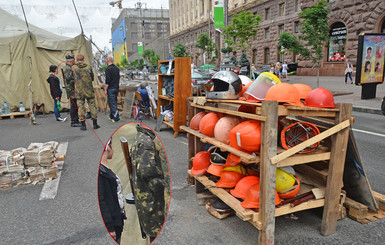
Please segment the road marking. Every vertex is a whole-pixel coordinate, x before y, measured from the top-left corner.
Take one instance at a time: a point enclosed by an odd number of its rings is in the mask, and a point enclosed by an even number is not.
[[[61,176],[61,170],[63,169],[64,161],[57,161],[59,162],[54,162],[58,165],[58,169],[57,178],[51,181],[45,183],[42,189],[39,199],[41,202],[41,200],[54,199],[57,193],[58,188]],[[67,148],[68,146],[68,142],[63,142],[65,143],[60,143],[60,144],[57,150],[57,154],[60,155],[66,155]]]
[[[372,135],[376,136],[385,137],[385,134],[383,134],[367,131],[358,129],[354,129],[352,130],[358,132]]]

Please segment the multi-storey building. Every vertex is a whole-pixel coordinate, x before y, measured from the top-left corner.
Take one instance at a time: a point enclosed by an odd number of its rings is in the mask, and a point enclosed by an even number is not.
[[[376,33],[385,32],[385,0],[328,0],[328,7],[331,11],[329,22],[330,32],[330,41],[324,51],[324,58],[320,72],[321,75],[343,75],[345,65],[343,60],[336,60],[332,57],[337,53],[355,63],[357,58],[358,37],[359,33]],[[261,16],[262,20],[259,26],[259,31],[252,44],[251,53],[247,55],[251,58],[251,62],[257,65],[267,64],[278,61],[299,62],[301,67],[312,67],[311,61],[303,60],[294,54],[282,54],[281,49],[278,45],[278,35],[283,32],[289,32],[296,35],[300,35],[300,21],[298,14],[304,9],[310,7],[320,0],[228,0],[228,24],[233,14],[246,10]],[[170,40],[171,46],[177,42],[184,43],[192,54],[193,62],[199,65],[203,62],[202,57],[196,55],[195,41],[200,33],[209,33],[217,43],[223,45],[221,33],[213,28],[213,0],[169,0],[170,18]],[[305,69],[299,71],[304,75],[313,75],[314,69]],[[240,53],[233,52],[239,59]]]
[[[125,57],[130,61],[130,57],[134,54],[138,53],[138,42],[143,42],[143,50],[148,49],[154,49],[161,57],[161,59],[165,59],[168,55],[169,46],[168,37],[170,32],[169,13],[169,9],[157,9],[135,8],[124,8],[117,19],[113,21],[111,30],[112,36],[112,46],[115,63],[121,62],[122,58]]]

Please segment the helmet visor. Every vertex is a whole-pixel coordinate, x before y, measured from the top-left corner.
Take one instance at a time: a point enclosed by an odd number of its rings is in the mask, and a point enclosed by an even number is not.
[[[281,82],[278,77],[273,74],[269,72],[262,72],[246,91],[243,96],[246,98],[246,101],[255,101],[255,100],[259,101],[263,101],[265,98],[266,94],[270,87]]]

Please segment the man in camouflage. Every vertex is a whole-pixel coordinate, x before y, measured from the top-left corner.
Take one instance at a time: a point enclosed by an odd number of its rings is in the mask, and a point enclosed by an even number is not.
[[[75,63],[75,59],[73,54],[68,54],[64,57],[66,58],[66,65],[63,72],[64,82],[67,95],[67,97],[70,101],[70,111],[71,123],[71,127],[80,127],[81,125],[79,122],[78,111],[77,102],[75,96],[75,83],[76,85],[74,74],[72,67]]]
[[[81,130],[86,130],[85,116],[86,112],[84,105],[86,98],[91,112],[91,116],[93,123],[93,128],[97,129],[101,127],[97,124],[97,113],[95,101],[95,97],[92,80],[94,80],[94,76],[91,67],[84,63],[84,55],[79,52],[76,56],[76,62],[73,67],[75,72],[75,80],[77,80],[76,89],[76,97],[79,111],[78,115],[81,123]]]
[[[149,237],[151,242],[155,239],[161,228],[165,220],[165,196],[164,194],[166,183],[164,179],[164,172],[161,166],[168,163],[162,146],[154,133],[150,129],[144,128],[139,124],[136,126],[137,132],[134,142],[136,142],[131,146],[130,153],[133,166],[135,203],[140,224],[145,234]]]

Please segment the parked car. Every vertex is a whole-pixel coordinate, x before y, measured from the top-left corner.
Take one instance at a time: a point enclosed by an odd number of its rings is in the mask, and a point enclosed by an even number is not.
[[[291,72],[296,71],[298,67],[299,67],[297,62],[292,62],[288,63],[288,72]]]
[[[249,70],[247,66],[243,66],[245,67],[241,67],[240,70],[239,75],[244,75],[248,76],[250,74]]]
[[[206,74],[208,73],[196,71],[194,70],[191,75],[192,82],[192,86],[196,86],[203,90],[202,84],[208,84],[212,85],[213,84],[211,80],[211,74]]]

